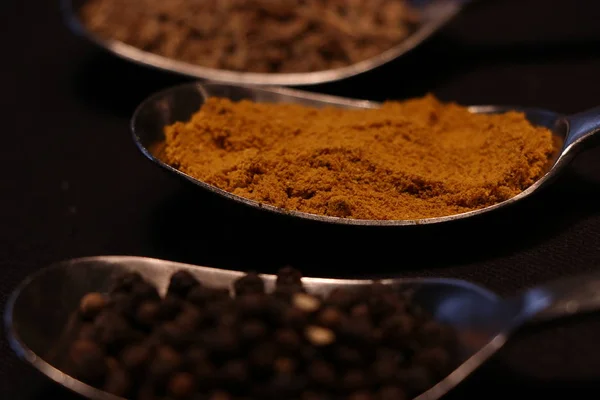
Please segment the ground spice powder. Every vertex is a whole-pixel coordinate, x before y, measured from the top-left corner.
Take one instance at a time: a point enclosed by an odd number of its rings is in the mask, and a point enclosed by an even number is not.
[[[246,101],[235,102],[220,98],[210,98],[188,122],[179,122],[165,128],[167,162],[185,173],[234,194],[282,208],[315,214],[356,219],[403,220],[446,216],[486,207],[513,197],[528,187],[546,172],[556,147],[550,131],[530,124],[522,113],[514,112],[493,115],[473,114],[458,104],[441,102],[432,95],[400,102],[387,102],[379,109],[312,108],[295,104],[271,104]]]

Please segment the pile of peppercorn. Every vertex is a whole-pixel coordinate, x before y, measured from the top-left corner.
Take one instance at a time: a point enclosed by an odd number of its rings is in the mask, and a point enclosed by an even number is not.
[[[79,312],[82,323],[76,339],[70,346],[66,368],[68,373],[89,384],[119,396],[142,400],[311,399],[388,400],[410,399],[428,389],[453,370],[456,339],[452,329],[433,320],[400,291],[378,283],[358,290],[336,289],[325,298],[309,294],[303,286],[300,273],[288,266],[279,271],[275,290],[266,294],[263,280],[256,273],[248,273],[234,283],[234,298],[228,288],[209,287],[198,281],[188,272],[181,270],[172,275],[166,296],[161,298],[156,288],[136,273],[129,272],[116,277],[108,294],[89,293],[81,300]]]

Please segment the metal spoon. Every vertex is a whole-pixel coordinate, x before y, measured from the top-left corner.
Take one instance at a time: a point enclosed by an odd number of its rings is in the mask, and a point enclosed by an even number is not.
[[[473,211],[441,217],[412,220],[370,220],[333,217],[288,210],[261,203],[235,195],[201,181],[172,167],[165,162],[163,154],[164,140],[164,127],[178,121],[186,121],[198,110],[206,99],[211,96],[225,97],[234,100],[249,99],[256,102],[287,103],[297,103],[313,107],[332,106],[347,108],[375,108],[381,105],[375,102],[338,97],[284,88],[268,88],[230,85],[214,83],[192,83],[173,87],[152,95],[139,106],[132,117],[131,126],[134,139],[138,147],[148,158],[164,168],[200,186],[224,197],[255,208],[299,218],[337,224],[372,226],[401,226],[431,224],[453,221],[475,216],[513,204],[531,195],[550,182],[570,161],[586,140],[600,129],[600,107],[567,117],[547,110],[527,108],[495,106],[475,106],[468,108],[475,113],[499,113],[512,110],[523,111],[531,124],[548,127],[563,144],[559,154],[550,170],[535,183],[515,197],[494,205]]]
[[[117,40],[103,39],[87,29],[80,19],[79,10],[89,0],[61,0],[62,11],[70,29],[75,33],[87,39],[92,43],[115,55],[131,62],[195,78],[239,84],[268,85],[310,85],[336,81],[357,75],[376,68],[393,60],[403,55],[429,38],[449,22],[454,16],[458,14],[469,0],[410,0],[409,2],[420,11],[423,21],[415,31],[392,48],[378,55],[349,66],[321,71],[301,73],[261,73],[239,72],[205,67],[154,54],[132,46]]]
[[[107,290],[111,275],[116,272],[138,271],[164,294],[171,274],[181,268],[189,271],[208,285],[227,286],[244,273],[197,266],[155,259],[125,256],[100,256],[64,261],[43,269],[24,280],[12,293],[7,303],[4,318],[5,328],[11,345],[17,355],[59,384],[90,399],[99,400],[116,400],[120,398],[89,386],[60,371],[57,367],[52,354],[60,348],[66,326],[77,307],[82,296],[87,292]],[[600,273],[591,275],[574,277],[527,290],[509,299],[503,299],[487,289],[462,280],[426,278],[383,280],[385,284],[414,291],[414,300],[434,316],[436,320],[452,325],[458,333],[461,359],[462,364],[443,380],[415,399],[432,400],[439,398],[455,386],[497,351],[515,329],[534,318],[540,320],[554,318],[600,309]],[[354,288],[370,284],[370,280],[355,280],[303,278],[309,292],[324,294],[337,287]],[[274,275],[264,275],[268,288],[274,284]]]

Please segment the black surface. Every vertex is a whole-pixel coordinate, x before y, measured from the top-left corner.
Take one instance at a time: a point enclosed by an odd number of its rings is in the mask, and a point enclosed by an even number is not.
[[[0,149],[0,269],[0,297],[3,305],[12,288],[28,274],[49,263],[71,257],[106,254],[143,255],[226,268],[270,270],[289,262],[312,275],[346,276],[373,273],[388,275],[444,275],[474,280],[506,296],[546,280],[600,268],[600,150],[587,152],[551,188],[510,210],[468,222],[436,228],[412,229],[385,229],[333,228],[317,224],[302,224],[258,214],[208,195],[161,171],[136,150],[128,129],[128,119],[136,105],[149,93],[186,80],[126,63],[106,54],[71,34],[62,22],[57,2],[5,0],[0,7],[2,145]],[[600,3],[589,0],[478,0],[439,35],[403,59],[360,78],[315,88],[319,91],[378,100],[416,96],[431,91],[443,99],[468,104],[513,104],[544,107],[567,114],[600,104]],[[522,331],[489,363],[447,398],[502,398],[519,395],[577,397],[600,388],[600,318],[591,316]],[[3,337],[0,341],[0,399],[72,397],[16,358]]]

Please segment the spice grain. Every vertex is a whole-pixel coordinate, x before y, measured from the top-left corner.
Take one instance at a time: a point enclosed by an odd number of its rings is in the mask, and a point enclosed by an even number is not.
[[[362,290],[338,289],[326,295],[312,293],[304,288],[300,273],[288,267],[281,271],[273,290],[266,291],[261,277],[252,272],[233,282],[233,298],[226,288],[209,287],[189,273],[181,271],[172,275],[165,298],[158,297],[154,287],[139,276],[122,275],[113,286],[114,290],[106,296],[104,307],[97,314],[81,312],[98,294],[84,296],[76,312],[85,331],[71,344],[67,353],[69,374],[113,394],[139,400],[215,398],[246,399],[369,399],[408,398],[418,395],[446,376],[456,365],[455,331],[435,321],[401,290],[375,283]],[[281,297],[281,288],[288,291],[288,296]]]
[[[246,100],[235,102],[222,98],[209,98],[189,122],[178,122],[166,128],[166,161],[186,174],[239,196],[285,209],[321,215],[355,219],[400,220],[440,217],[484,208],[513,197],[535,182],[546,172],[556,148],[551,132],[547,129],[531,125],[522,113],[512,112],[494,115],[470,113],[467,108],[453,103],[442,103],[430,94],[424,97],[400,102],[387,102],[377,109],[352,110],[328,107],[320,109],[294,104],[255,103]]]
[[[167,57],[212,68],[252,72],[307,72],[342,67],[378,55],[405,39],[421,20],[419,13],[406,0],[360,0],[346,1],[324,0],[203,0],[199,1],[181,0],[90,0],[85,2],[80,13],[83,23],[90,31],[104,39],[118,40],[141,49]]]

